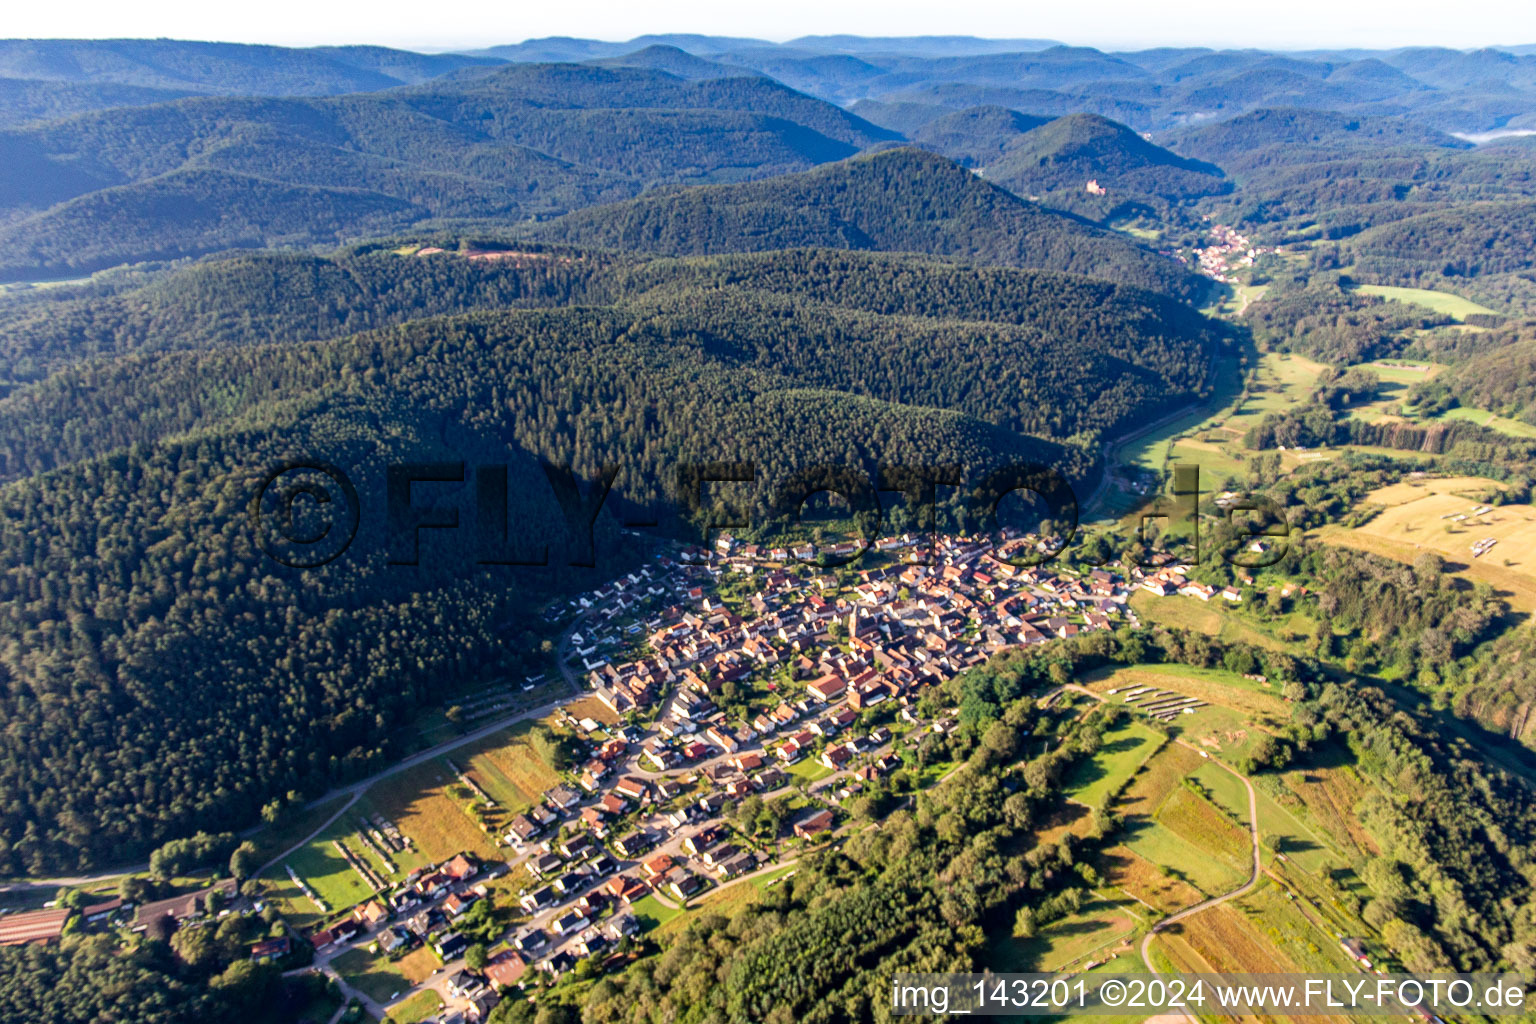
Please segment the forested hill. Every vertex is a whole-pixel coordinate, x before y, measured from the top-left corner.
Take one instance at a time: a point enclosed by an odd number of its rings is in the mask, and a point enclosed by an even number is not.
[[[657,71],[572,65],[523,65],[464,72],[421,86],[327,98],[201,98],[87,114],[0,132],[0,281],[75,274],[125,262],[204,253],[224,248],[303,244],[369,237],[440,218],[505,224],[631,196],[654,184],[735,181],[803,169],[845,157],[894,134],[760,76],[691,82]]]
[[[1046,271],[955,266],[932,259],[843,250],[801,250],[708,259],[666,259],[481,239],[474,248],[419,255],[415,245],[371,244],[325,256],[290,253],[253,253],[211,257],[140,286],[114,291],[88,288],[40,290],[0,304],[0,379],[13,386],[32,381],[71,361],[149,351],[327,339],[431,316],[485,309],[550,307],[580,302],[608,303],[654,290],[749,288],[884,314],[1007,322],[1073,337],[1119,337],[1128,352],[1157,338],[1208,336],[1212,324],[1179,301],[1129,286]]]
[[[1353,265],[1355,274],[1363,280],[1450,290],[1500,309],[1536,313],[1536,198],[1508,201],[1478,202],[1420,214],[1375,227],[1347,240],[1341,247],[1340,259]]]
[[[0,77],[79,84],[129,86],[215,95],[324,95],[381,89],[424,81],[462,68],[496,66],[497,59],[456,54],[427,54],[370,46],[343,46],[302,49],[274,46],[161,39],[0,39]]]
[[[1096,115],[1082,114],[1059,118],[1029,130],[987,167],[987,177],[1020,194],[1042,193],[1066,189],[1081,192],[1090,178],[1106,189],[1176,199],[1186,199],[1225,191],[1228,187],[1218,166],[1182,157],[1148,141],[1123,124]]]
[[[1236,175],[1258,174],[1268,168],[1308,163],[1323,157],[1370,151],[1378,154],[1392,150],[1427,148],[1470,149],[1470,145],[1446,133],[1399,118],[1363,116],[1317,109],[1265,108],[1217,122],[1172,131],[1161,137],[1162,143],[1179,154],[1216,164]]]
[[[13,569],[0,582],[0,624],[22,642],[0,652],[0,714],[13,726],[0,735],[0,874],[130,859],[172,834],[246,826],[273,792],[316,791],[387,759],[389,737],[417,706],[468,674],[531,668],[508,651],[536,652],[537,637],[506,638],[522,602],[571,584],[570,545],[534,456],[572,463],[585,475],[606,461],[622,467],[606,507],[622,517],[643,509],[672,526],[677,464],[692,459],[756,462],[759,482],[744,495],[756,525],[769,523],[771,487],[810,465],[960,464],[970,477],[1001,461],[1046,461],[1079,482],[1090,477],[1098,440],[1203,391],[1221,330],[1175,302],[1137,289],[1056,274],[962,267],[882,254],[811,251],[617,264],[563,277],[443,255],[342,254],[333,269],[292,256],[221,260],[141,292],[74,300],[69,321],[123,324],[119,356],[76,363],[0,401],[0,442],[11,481],[0,488],[0,554]],[[550,545],[550,570],[465,569],[463,548],[429,535],[421,570],[386,569],[382,517],[366,516],[353,550],[315,574],[281,572],[253,547],[246,509],[261,473],[295,455],[332,461],[356,481],[366,509],[383,508],[383,465],[401,461],[512,462],[509,490],[520,553]],[[249,326],[207,319],[225,272],[232,292],[307,274],[321,281],[358,273],[348,300],[381,327],[327,341],[297,342],[309,328],[279,329],[288,298],[253,303]],[[131,340],[177,329],[176,302],[187,302],[186,329],[218,335],[201,348],[151,352]],[[398,322],[420,294],[457,290],[468,314]],[[582,298],[580,307],[507,310],[503,299],[545,303],[534,281]],[[601,517],[596,536],[601,566],[623,563],[615,521]],[[440,486],[422,500],[473,505],[469,489]],[[387,268],[418,283],[385,287]]]
[[[580,211],[532,229],[532,237],[547,241],[678,255],[768,250],[807,246],[918,252],[992,264],[1053,269],[1116,280],[1190,299],[1200,293],[1202,284],[1172,260],[1078,220],[1046,211],[933,154],[899,147],[806,172],[738,185],[691,188]]]

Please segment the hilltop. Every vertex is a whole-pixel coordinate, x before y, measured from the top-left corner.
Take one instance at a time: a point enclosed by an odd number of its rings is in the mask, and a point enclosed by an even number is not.
[[[532,236],[543,241],[679,255],[771,250],[810,246],[926,253],[988,264],[1041,268],[1108,278],[1189,298],[1201,286],[1174,262],[1080,221],[1046,211],[933,154],[901,147],[812,170],[754,183],[686,189],[580,211],[533,229]]]

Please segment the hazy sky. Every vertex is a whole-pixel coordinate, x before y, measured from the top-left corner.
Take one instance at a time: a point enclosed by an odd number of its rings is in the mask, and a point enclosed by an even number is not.
[[[200,0],[87,0],[69,4],[13,3],[0,23],[0,37],[165,37],[304,45],[356,42],[435,50],[479,47],[555,34],[620,40],[644,33],[684,31],[782,40],[805,34],[850,33],[868,35],[958,34],[1059,39],[1070,43],[1120,49],[1170,45],[1244,46],[1270,48],[1347,47],[1386,48],[1405,45],[1482,46],[1536,43],[1536,4],[1529,0],[1285,0],[1279,3],[1250,0],[1083,0],[1065,3],[1060,0],[775,0],[751,4],[716,0],[555,0],[551,2],[465,0],[445,6],[413,0],[328,3],[323,0],[260,0],[254,3],[221,4]]]

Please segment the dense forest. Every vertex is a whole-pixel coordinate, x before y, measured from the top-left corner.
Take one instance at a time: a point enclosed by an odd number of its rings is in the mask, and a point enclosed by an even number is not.
[[[502,629],[524,603],[571,583],[580,538],[569,538],[537,458],[573,466],[586,479],[607,462],[621,466],[595,540],[610,571],[621,517],[675,520],[677,466],[687,460],[756,462],[759,482],[747,498],[759,523],[772,519],[774,487],[811,465],[959,464],[973,474],[1007,461],[1043,462],[1081,483],[1094,469],[1096,440],[1203,390],[1223,331],[1176,302],[1145,291],[1057,274],[963,267],[869,254],[824,251],[620,264],[608,271],[461,273],[431,266],[464,258],[364,253],[324,262],[243,257],[192,267],[143,291],[67,300],[60,325],[94,321],[131,354],[70,365],[0,401],[5,472],[17,481],[0,493],[10,573],[0,589],[13,646],[0,656],[9,729],[0,745],[0,781],[13,798],[0,813],[0,853],[8,870],[95,863],[145,850],[172,833],[245,825],[273,791],[312,791],[381,763],[409,710],[472,674],[538,657],[536,639],[507,654]],[[384,568],[393,550],[380,516],[367,517],[349,555],[313,573],[280,573],[253,548],[244,510],[258,475],[293,455],[327,459],[356,480],[365,508],[381,509],[387,462],[512,462],[508,486],[521,554],[552,549],[549,569],[463,571],[470,538],[425,541],[438,555],[411,572]],[[356,317],[387,322],[416,300],[421,282],[460,285],[464,305],[580,289],[611,304],[432,316],[325,342],[264,342],[293,297],[276,291],[227,333],[208,329],[220,284],[250,296],[276,272],[298,277],[379,266],[382,260],[425,276],[370,289],[360,272]],[[131,351],[160,326],[181,322],[213,348]],[[461,501],[465,488],[444,487],[438,500]]]
[[[1260,299],[1250,304],[1242,315],[1256,342],[1268,350],[1295,352],[1320,361],[1343,366],[1397,355],[1417,341],[1418,332],[1452,322],[1451,318],[1417,306],[1350,291],[1325,274],[1294,278],[1276,277]]]
[[[1038,208],[943,159],[911,149],[898,148],[807,172],[749,184],[699,187],[579,211],[533,229],[533,237],[547,241],[678,255],[767,250],[806,246],[915,251],[985,263],[1053,269],[1107,278],[1191,299],[1199,294],[1204,286],[1176,264],[1122,237]]]

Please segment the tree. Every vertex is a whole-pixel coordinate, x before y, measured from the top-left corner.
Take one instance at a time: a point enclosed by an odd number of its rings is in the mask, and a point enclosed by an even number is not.
[[[259,866],[257,858],[257,849],[254,843],[250,841],[243,841],[231,855],[229,863],[230,874],[237,880],[244,880],[250,878],[255,872]]]
[[[484,969],[489,958],[487,947],[482,943],[471,944],[465,951],[465,965],[472,971],[480,971]]]
[[[195,971],[211,966],[215,960],[217,952],[212,928],[194,925],[177,930],[170,940],[171,947],[183,964]]]

